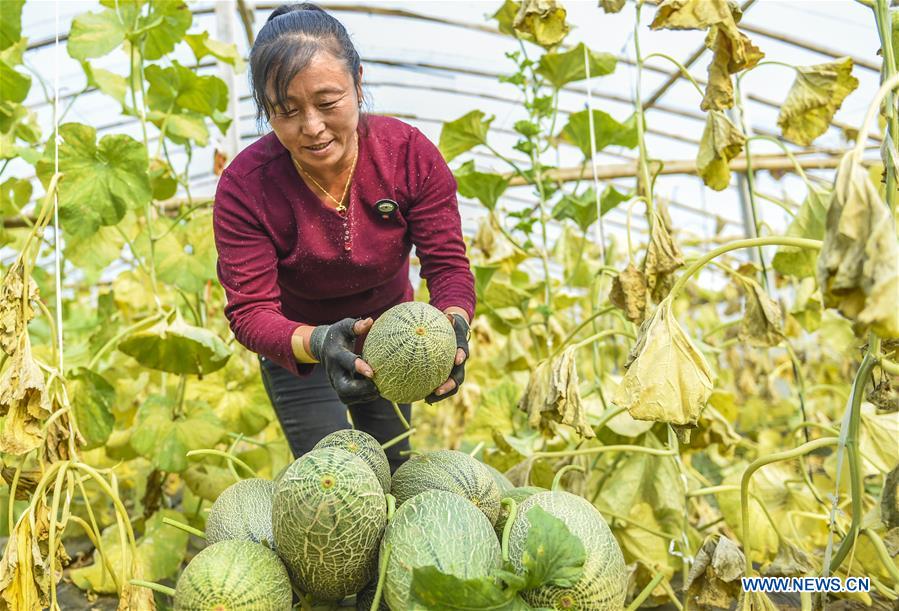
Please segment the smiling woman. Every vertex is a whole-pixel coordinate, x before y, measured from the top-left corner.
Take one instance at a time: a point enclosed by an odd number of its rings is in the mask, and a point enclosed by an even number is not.
[[[370,365],[357,356],[373,320],[390,307],[414,299],[409,276],[409,253],[415,245],[432,305],[444,312],[455,328],[457,351],[452,373],[426,400],[433,402],[454,394],[464,378],[464,362],[468,355],[467,332],[475,304],[474,283],[462,238],[455,179],[437,148],[417,129],[398,120],[362,113],[362,63],[342,24],[314,4],[302,3],[276,8],[260,32],[250,54],[251,77],[258,122],[267,122],[273,130],[240,153],[221,176],[215,199],[214,218],[219,277],[228,298],[225,313],[238,341],[259,354],[263,381],[295,456],[308,452],[326,434],[348,427],[347,406],[355,427],[371,434],[382,443],[402,434],[410,416],[410,404],[400,404],[400,419],[390,402],[378,395]],[[387,450],[392,470],[403,462],[408,439]]]

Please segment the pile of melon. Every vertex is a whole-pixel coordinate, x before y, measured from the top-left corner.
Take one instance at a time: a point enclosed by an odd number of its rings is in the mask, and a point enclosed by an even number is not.
[[[506,477],[466,453],[441,449],[413,456],[392,474],[384,450],[373,437],[356,429],[334,432],[286,468],[273,482],[257,479],[240,481],[225,490],[215,502],[206,521],[208,547],[194,557],[179,577],[175,591],[175,610],[190,611],[321,609],[354,603],[358,610],[472,609],[618,611],[623,608],[627,581],[622,553],[602,516],[591,503],[570,493],[533,488],[514,488]],[[363,357],[373,367],[375,383],[381,395],[398,403],[421,399],[449,377],[456,351],[455,332],[445,314],[427,304],[412,302],[391,308],[375,322],[363,347]]]
[[[413,456],[391,476],[385,452],[372,436],[357,430],[343,430],[325,437],[314,449],[291,464],[274,482],[258,479],[243,480],[226,489],[214,503],[207,519],[207,548],[195,556],[179,576],[175,593],[175,609],[187,611],[254,609],[327,609],[354,603],[357,610],[449,609],[470,588],[508,603],[490,608],[518,609],[623,610],[627,579],[622,553],[602,516],[587,500],[567,492],[513,487],[503,475],[463,452],[442,449]],[[581,543],[583,551],[577,567],[553,567],[538,559],[533,549],[562,558],[569,550],[552,550],[555,541],[539,537],[557,537],[559,532]],[[531,522],[537,517],[557,530],[544,532]],[[467,608],[489,608],[471,600]]]

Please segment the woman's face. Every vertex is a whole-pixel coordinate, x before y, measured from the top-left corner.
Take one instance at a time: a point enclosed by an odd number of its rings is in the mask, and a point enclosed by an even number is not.
[[[288,86],[286,108],[274,109],[270,118],[270,124],[280,142],[305,169],[321,176],[340,172],[349,166],[355,153],[354,136],[359,121],[361,90],[357,89],[343,62],[327,52],[320,52],[312,58],[307,66],[297,74]],[[360,66],[359,78],[360,84],[362,71]]]

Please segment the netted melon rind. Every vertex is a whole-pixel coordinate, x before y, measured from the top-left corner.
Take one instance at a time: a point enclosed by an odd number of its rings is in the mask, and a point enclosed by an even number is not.
[[[456,352],[456,341],[453,327],[443,312],[424,302],[405,302],[392,307],[379,316],[372,326],[366,338],[361,357],[372,367],[374,383],[383,397],[398,403],[410,403],[423,399],[448,379],[453,366]]]
[[[457,494],[467,499],[481,510],[493,525],[496,521],[500,506],[500,496],[498,487],[491,474],[484,464],[465,453],[453,450],[435,450],[411,458],[397,469],[393,476],[391,490],[398,507],[425,490],[439,489]]]
[[[428,490],[414,497],[398,508],[388,526],[381,544],[381,554],[384,554],[387,546],[391,548],[384,585],[384,595],[390,609],[411,609],[409,598],[413,570],[418,567],[435,566],[442,572],[463,579],[472,579],[490,576],[501,565],[501,548],[490,523],[480,511],[459,495],[441,490]]]
[[[313,449],[318,449],[326,447],[338,447],[356,455],[367,463],[377,477],[385,494],[390,491],[391,479],[390,466],[386,454],[377,440],[366,432],[354,429],[345,429],[331,433],[318,442]]]
[[[368,464],[356,455],[339,448],[322,448],[309,452],[293,462],[278,482],[273,498],[272,522],[275,546],[297,585],[301,590],[320,600],[338,600],[360,590],[374,576],[378,544],[385,528],[387,507],[384,493],[380,483]]]
[[[225,489],[214,502],[207,518],[205,535],[208,544],[231,539],[247,540],[273,547],[273,541],[271,517],[272,513],[272,497],[274,490],[274,482],[259,478],[254,478],[239,481]]]
[[[209,611],[213,609],[252,609],[258,611],[290,611],[292,602],[292,588],[287,570],[275,552],[260,544],[244,540],[231,539],[212,544],[198,553],[181,573],[176,585],[174,610],[179,611]]]
[[[509,540],[509,557],[516,571],[523,571],[522,558],[530,525],[527,519],[527,511],[537,505],[565,523],[571,533],[581,540],[587,553],[582,576],[574,586],[567,588],[549,585],[532,590],[523,591],[521,595],[532,607],[558,610],[567,609],[589,609],[593,611],[619,611],[623,609],[626,595],[627,577],[623,555],[619,546],[603,517],[593,505],[581,497],[561,491],[539,493],[529,497],[519,505],[516,519],[511,528]]]

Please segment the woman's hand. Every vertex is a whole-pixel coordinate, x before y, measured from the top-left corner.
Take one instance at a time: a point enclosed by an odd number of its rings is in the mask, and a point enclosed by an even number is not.
[[[446,313],[448,318],[452,324],[455,332],[457,348],[454,364],[448,380],[442,384],[432,393],[425,398],[427,404],[432,404],[455,394],[465,377],[464,364],[469,355],[469,325],[462,315],[455,313]]]
[[[310,354],[324,366],[330,382],[341,401],[348,405],[376,400],[380,395],[372,379],[373,371],[366,362],[353,352],[356,336],[366,334],[373,323],[372,318],[360,319],[346,318],[336,323],[315,327],[310,338]]]

